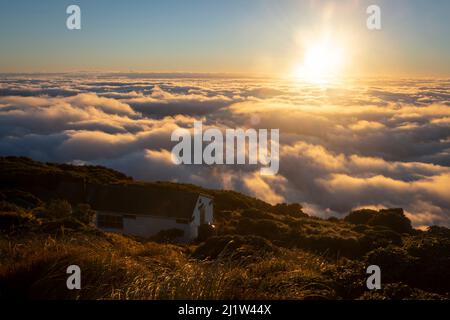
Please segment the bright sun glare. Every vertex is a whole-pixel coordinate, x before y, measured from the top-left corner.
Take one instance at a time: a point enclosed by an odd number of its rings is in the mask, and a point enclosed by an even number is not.
[[[344,65],[345,56],[343,48],[333,43],[327,39],[319,41],[310,45],[306,48],[303,60],[297,68],[296,68],[294,76],[297,78],[310,82],[317,83],[322,83],[327,82],[331,79],[335,79],[340,76]]]

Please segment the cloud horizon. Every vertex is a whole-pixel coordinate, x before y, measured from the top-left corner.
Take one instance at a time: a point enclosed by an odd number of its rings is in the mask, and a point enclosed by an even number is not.
[[[103,76],[87,75],[76,77],[61,75],[4,75],[0,77],[0,155],[26,156],[43,161],[107,165],[140,180],[165,180],[198,184],[204,187],[236,190],[272,203],[283,202],[300,202],[308,213],[322,217],[342,216],[354,209],[364,207],[403,207],[416,228],[434,224],[450,226],[450,80],[421,79],[383,80],[370,79],[326,86],[268,78],[191,78],[179,77],[155,78],[142,75]],[[280,129],[280,173],[273,177],[260,176],[256,166],[176,166],[170,159],[170,151],[174,144],[170,139],[171,132],[180,128],[191,129],[194,121],[203,121],[205,127],[232,128]]]

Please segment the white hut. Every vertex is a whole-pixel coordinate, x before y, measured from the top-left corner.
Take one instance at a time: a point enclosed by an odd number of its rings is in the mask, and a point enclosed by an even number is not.
[[[98,228],[108,232],[115,232],[148,238],[166,230],[177,229],[181,230],[183,234],[178,240],[188,242],[197,238],[199,226],[206,224],[213,224],[213,201],[212,197],[199,193],[174,188],[160,187],[153,185],[136,186],[105,186],[92,189],[89,196],[92,207],[97,210],[96,219],[96,224]]]

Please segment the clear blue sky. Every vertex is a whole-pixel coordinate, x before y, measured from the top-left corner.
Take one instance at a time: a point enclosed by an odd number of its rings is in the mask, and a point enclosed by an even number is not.
[[[51,0],[0,0],[0,72],[21,72],[87,70],[197,72],[282,72],[288,70],[302,52],[295,39],[299,33],[314,32],[325,25],[330,30],[336,30],[345,36],[353,51],[358,52],[352,71],[368,75],[380,73],[387,74],[450,75],[450,18],[450,1],[442,0],[350,1],[252,0],[86,0],[81,1]],[[365,27],[366,16],[365,9],[370,4],[379,4],[382,9],[382,30],[369,32]],[[79,4],[82,12],[82,31],[70,31],[65,28],[66,7],[71,4]]]

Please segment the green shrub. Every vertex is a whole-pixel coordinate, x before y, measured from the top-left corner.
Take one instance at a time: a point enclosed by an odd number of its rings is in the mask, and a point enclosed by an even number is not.
[[[445,233],[437,233],[439,234],[426,232],[418,236],[412,237],[406,241],[404,247],[407,252],[417,260],[414,271],[417,275],[411,278],[410,283],[414,286],[424,290],[440,293],[446,293],[450,292],[450,277],[448,277],[448,270],[450,270],[450,238],[446,236]]]
[[[256,208],[248,208],[250,209],[246,209],[242,210],[241,214],[242,216],[243,217],[251,219],[274,219],[273,215],[272,215],[269,213],[263,211]]]
[[[394,209],[382,209],[367,222],[371,225],[378,225],[387,227],[399,233],[410,233],[414,230],[411,225],[411,221],[405,216],[402,208],[398,208]]]
[[[365,260],[367,265],[377,265],[380,267],[382,274],[383,282],[387,283],[394,282],[402,282],[409,283],[415,276],[417,261],[417,259],[409,255],[405,249],[392,246],[387,246],[389,247],[376,249],[366,254]]]
[[[271,219],[255,219],[243,218],[238,221],[236,228],[236,233],[244,235],[254,235],[258,236],[263,237],[270,240],[286,240],[286,237],[291,229],[285,224]]]
[[[157,242],[168,243],[170,243],[174,242],[180,238],[184,236],[184,231],[180,229],[174,228],[173,229],[163,230],[161,230],[158,234],[151,238],[153,240]]]
[[[337,265],[331,264],[327,265],[324,275],[330,282],[330,286],[332,286],[336,292],[338,296],[344,299],[355,299],[362,295],[367,289],[365,281],[367,277],[366,272],[366,266],[360,261],[344,259],[341,259]]]
[[[4,190],[1,190],[0,195],[0,200],[3,200],[13,204],[21,208],[27,209],[31,209],[42,205],[42,201],[31,193],[19,190],[13,189],[8,189]]]
[[[428,259],[434,259],[440,257],[445,257],[450,258],[450,239],[442,237],[431,236],[426,234],[412,238],[411,238],[406,242],[405,247],[409,254],[418,257]]]
[[[45,220],[41,223],[39,227],[39,231],[42,232],[51,234],[56,235],[60,235],[68,231],[87,231],[90,229],[86,225],[77,219],[73,217],[66,217],[62,218],[49,220]]]
[[[300,247],[309,250],[332,256],[337,256],[356,257],[361,254],[361,249],[357,238],[351,237],[343,237],[320,234],[321,235],[309,235],[305,236],[299,244]]]
[[[69,202],[65,200],[53,200],[47,203],[43,207],[39,207],[33,210],[34,215],[38,218],[50,220],[54,219],[58,219],[70,217],[72,214],[72,208]]]
[[[395,245],[400,246],[402,243],[402,239],[401,235],[387,228],[378,226],[376,227],[369,227],[364,230],[360,230],[363,235],[360,239],[359,242],[363,251],[368,252],[374,249],[378,248],[382,248],[386,247],[390,245]]]
[[[283,215],[287,215],[295,217],[307,217],[307,213],[306,215],[302,210],[303,209],[301,205],[297,203],[288,204],[284,203],[279,203],[281,204],[276,204],[272,209],[273,212],[276,213]]]
[[[444,238],[450,240],[450,229],[445,227],[439,226],[431,226],[427,229],[426,233],[433,236],[436,236]]]
[[[77,204],[73,210],[72,214],[74,218],[75,218],[84,223],[84,224],[88,224],[92,222],[96,212],[92,210],[89,204]]]
[[[399,208],[395,208],[391,209],[382,209],[378,211],[367,209],[356,210],[349,213],[343,220],[352,224],[360,225],[364,225],[383,226],[388,228],[398,233],[413,233],[413,229],[410,221],[404,214],[403,209]]]
[[[377,214],[377,211],[370,209],[359,209],[361,210],[356,210],[349,213],[343,220],[353,224],[368,224],[369,220],[370,220],[374,217],[373,216]]]
[[[0,231],[8,233],[28,229],[35,225],[36,221],[32,215],[23,213],[7,212],[0,212]]]
[[[3,212],[23,213],[25,212],[24,209],[20,207],[15,204],[5,201],[0,201],[0,211]]]

